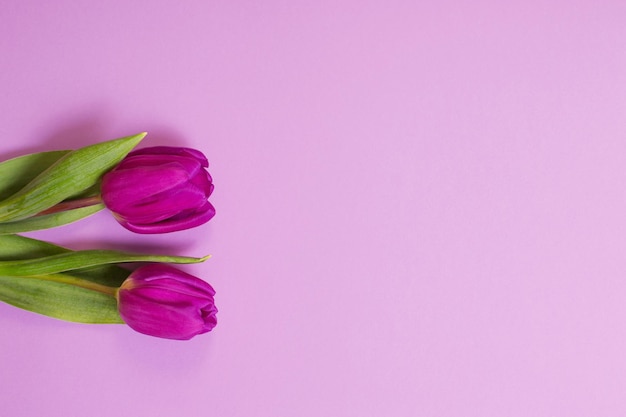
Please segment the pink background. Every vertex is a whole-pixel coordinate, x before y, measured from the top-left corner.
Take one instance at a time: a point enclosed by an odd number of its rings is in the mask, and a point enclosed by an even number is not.
[[[145,337],[124,326],[93,326],[65,323],[0,304],[0,414],[4,416],[218,416],[222,417],[417,416],[625,416],[626,408],[626,4],[622,1],[126,1],[8,1],[0,4],[0,158],[29,152],[80,146],[146,130],[150,132],[143,145],[170,144],[197,147],[208,155],[216,185],[217,217],[202,228],[156,237],[135,235],[118,226],[107,212],[53,231],[29,234],[75,248],[115,247],[193,255],[214,254],[209,262],[184,268],[214,284],[219,312],[217,329],[186,343]]]

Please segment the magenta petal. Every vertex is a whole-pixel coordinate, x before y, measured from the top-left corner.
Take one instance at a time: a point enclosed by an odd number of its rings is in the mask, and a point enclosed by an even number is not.
[[[198,280],[195,276],[183,272],[169,265],[156,264],[144,266],[138,269],[133,272],[132,277],[136,287],[139,281],[146,285],[156,286],[157,284],[166,288],[171,291],[182,293],[186,295],[204,296],[213,296],[215,292],[211,285],[202,280]]]
[[[175,190],[171,190],[154,196],[149,199],[145,199],[142,203],[126,207],[122,210],[118,210],[117,213],[121,218],[130,219],[133,223],[142,224],[156,223],[176,216],[182,212],[194,212],[204,206],[206,202],[206,195],[196,187],[190,184],[187,184]]]
[[[130,170],[139,168],[156,167],[161,167],[167,164],[177,164],[192,176],[203,168],[202,164],[194,158],[174,155],[160,155],[139,155],[131,157],[128,157],[121,162],[116,169],[121,170]]]
[[[195,149],[191,148],[178,147],[160,146],[143,148],[131,152],[128,156],[132,157],[136,155],[159,155],[178,156],[189,157],[194,159],[201,163],[203,167],[208,167],[208,161],[205,155],[201,152]]]
[[[186,340],[209,331],[215,327],[217,310],[215,306],[213,297],[215,292],[209,284],[193,276],[168,265],[156,264],[142,267],[132,273],[120,288],[118,295],[118,306],[121,317],[130,327],[139,332],[158,337],[180,340]]]
[[[146,168],[131,170],[118,170],[108,173],[104,176],[101,189],[104,203],[111,211],[121,211],[128,207],[142,203],[145,199],[150,198],[157,194],[173,189],[179,186],[187,184],[189,177],[188,173],[174,164],[164,169],[150,168]]]
[[[213,190],[212,178],[209,173],[203,170],[199,172],[194,176],[192,177],[190,182],[196,186],[204,192],[208,196],[210,196]]]
[[[215,326],[216,322],[213,317],[208,320],[202,315],[202,309],[190,304],[155,304],[153,300],[140,296],[125,293],[120,295],[121,305],[128,306],[120,309],[120,315],[131,328],[141,333],[162,338],[181,340],[187,340],[197,335],[208,332]]]
[[[205,223],[214,216],[215,210],[208,200],[214,189],[211,176],[204,168],[208,166],[206,158],[201,152],[188,148],[164,147],[155,147],[142,149],[132,152],[113,170],[104,176],[101,189],[103,202],[113,213],[118,221],[129,230],[139,233],[166,233],[191,228]]]
[[[153,234],[166,233],[184,230],[199,226],[207,222],[215,216],[216,211],[212,204],[207,201],[203,207],[192,212],[186,213],[183,212],[176,216],[166,220],[155,223],[147,224],[140,224],[127,221],[120,222],[124,227],[133,232],[143,234]]]

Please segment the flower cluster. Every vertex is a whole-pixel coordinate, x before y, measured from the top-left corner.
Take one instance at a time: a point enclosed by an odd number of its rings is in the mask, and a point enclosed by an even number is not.
[[[143,234],[169,233],[188,229],[205,224],[215,215],[215,209],[209,200],[214,188],[206,156],[196,149],[160,146],[130,151],[146,134],[139,134],[70,151],[56,151],[27,155],[0,163],[0,176],[10,171],[15,181],[9,184],[0,184],[0,249],[0,288],[0,300],[31,311],[70,321],[89,323],[125,323],[137,332],[167,339],[185,340],[212,330],[217,323],[214,299],[215,290],[206,282],[169,264],[201,262],[208,258],[136,254],[107,250],[72,251],[49,243],[23,237],[16,233],[49,228],[75,221],[107,208],[121,225],[132,232]],[[131,262],[149,262],[131,272],[116,265]],[[39,166],[39,171],[34,173],[33,166]]]

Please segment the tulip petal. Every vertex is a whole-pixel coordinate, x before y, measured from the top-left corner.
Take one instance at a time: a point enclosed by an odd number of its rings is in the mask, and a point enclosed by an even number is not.
[[[212,183],[212,179],[210,175],[207,171],[203,170],[194,175],[191,179],[191,183],[195,185],[205,193],[207,198],[212,194],[214,187]]]
[[[195,213],[198,208],[203,207],[206,201],[206,196],[204,192],[191,184],[187,184],[176,189],[153,196],[136,205],[128,206],[121,210],[117,210],[118,215],[122,218],[132,219],[132,223],[143,224],[157,223],[173,217],[183,212]]]
[[[119,312],[124,322],[137,332],[157,337],[178,340],[188,340],[196,335],[205,333],[211,329],[205,329],[204,321],[193,305],[181,305],[157,304],[152,300],[142,296],[128,292],[120,292],[120,303]]]
[[[130,170],[139,168],[139,169],[147,167],[160,167],[172,163],[177,163],[182,166],[183,169],[192,175],[199,171],[203,168],[200,162],[193,158],[184,156],[172,155],[139,155],[128,157],[121,162],[115,170]]]
[[[202,167],[208,167],[208,162],[202,152],[188,148],[163,147],[152,147],[131,152],[114,170],[105,175],[102,186],[102,197],[105,204],[113,213],[118,221],[129,230],[139,233],[163,233],[182,230],[204,224],[214,216],[215,210],[207,200],[214,190],[211,175]]]
[[[187,182],[189,178],[188,174],[184,169],[180,169],[177,164],[172,164],[166,169],[162,169],[147,167],[141,169],[129,170],[115,170],[105,175],[102,184],[102,197],[105,204],[109,209],[115,212],[123,212],[126,208],[164,191],[169,190]],[[125,186],[118,186],[122,184]]]
[[[179,156],[192,158],[201,163],[202,167],[207,168],[209,165],[206,156],[201,152],[192,148],[177,147],[161,146],[154,146],[156,147],[140,148],[129,153],[129,157],[137,155],[156,155]]]
[[[196,335],[205,333],[213,329],[217,323],[216,315],[217,311],[213,297],[215,292],[209,284],[202,280],[168,265],[155,264],[142,267],[135,271],[131,275],[122,285],[118,293],[118,305],[120,316],[133,329],[141,333],[164,338],[180,340],[188,340]]]
[[[127,221],[120,223],[127,229],[136,233],[145,234],[158,234],[184,230],[196,227],[206,223],[215,216],[215,209],[211,203],[207,201],[203,207],[195,211],[185,212],[166,220],[151,224],[140,224]]]
[[[163,288],[183,294],[187,295],[202,296],[211,296],[215,295],[215,291],[210,284],[193,276],[168,265],[162,265],[157,264],[153,265],[147,265],[133,272],[133,279],[129,281],[129,285],[133,288],[138,288],[144,285],[153,288]]]

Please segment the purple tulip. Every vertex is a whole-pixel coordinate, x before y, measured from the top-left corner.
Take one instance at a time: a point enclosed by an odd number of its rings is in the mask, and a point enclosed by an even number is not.
[[[163,338],[181,340],[187,340],[199,334],[210,332],[217,324],[216,314],[218,310],[215,306],[213,297],[215,293],[214,289],[205,281],[165,264],[154,264],[139,268],[130,275],[120,287],[117,295],[119,312],[123,320],[132,328],[140,333]]]
[[[208,166],[207,158],[199,151],[191,148],[167,147],[162,146],[141,149],[132,152],[113,170],[104,175],[101,190],[103,202],[125,228],[137,233],[148,234],[173,232],[199,226],[209,221],[215,214],[215,209],[208,199],[214,188],[211,177],[207,170]]]

